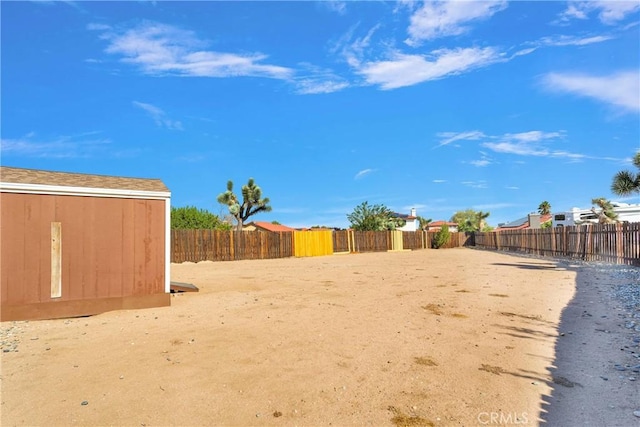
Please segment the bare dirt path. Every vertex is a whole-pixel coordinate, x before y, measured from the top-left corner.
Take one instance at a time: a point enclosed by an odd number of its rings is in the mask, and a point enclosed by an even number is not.
[[[1,380],[1,425],[184,425],[288,425],[425,425],[537,425],[540,421],[540,408],[552,393],[551,371],[561,312],[574,296],[576,273],[552,261],[529,259],[468,249],[451,249],[252,261],[172,265],[172,280],[194,283],[201,291],[172,297],[172,307],[106,313],[92,317],[50,321],[2,323],[4,345],[18,350],[2,353]]]

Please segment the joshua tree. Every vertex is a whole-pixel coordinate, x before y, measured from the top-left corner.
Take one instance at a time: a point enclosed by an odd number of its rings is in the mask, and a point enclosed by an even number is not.
[[[596,205],[601,208],[601,212],[596,211],[595,207],[592,207],[592,212],[598,216],[598,223],[603,224],[609,224],[617,222],[617,215],[614,210],[613,205],[606,199],[601,197],[599,198],[592,199],[592,204]]]
[[[547,201],[542,201],[538,207],[538,211],[540,214],[541,215],[546,215],[550,213],[551,211],[551,206],[549,202]]]
[[[617,173],[614,177],[611,187],[611,191],[616,195],[625,196],[635,193],[640,193],[640,151],[638,151],[633,158],[633,163],[639,170],[639,172],[634,174],[632,171],[624,170]]]
[[[490,212],[486,212],[478,211],[476,215],[477,215],[477,224],[479,232],[484,230],[486,226],[486,221],[484,220],[490,216]]]
[[[269,198],[261,198],[261,188],[256,185],[253,178],[249,178],[248,183],[242,187],[242,203],[240,203],[238,198],[233,192],[233,183],[230,179],[227,184],[227,191],[218,195],[217,201],[222,204],[227,205],[230,214],[234,217],[237,222],[237,231],[241,231],[244,223],[249,217],[260,212],[268,212],[272,209],[269,205]]]

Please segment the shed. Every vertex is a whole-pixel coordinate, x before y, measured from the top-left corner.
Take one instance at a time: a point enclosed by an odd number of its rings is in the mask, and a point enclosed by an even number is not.
[[[67,173],[9,167],[0,167],[0,238],[1,320],[27,320],[85,316],[112,310],[170,306],[170,192],[161,180]]]

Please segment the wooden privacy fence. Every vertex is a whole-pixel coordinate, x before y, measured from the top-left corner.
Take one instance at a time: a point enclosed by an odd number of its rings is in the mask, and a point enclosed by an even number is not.
[[[353,230],[276,232],[244,231],[240,233],[235,231],[188,230],[171,230],[171,262],[179,263],[187,261],[196,262],[207,260],[214,261],[228,261],[233,260],[279,258],[295,256],[299,257],[325,255],[342,252],[369,252],[408,249],[430,249],[435,232],[367,231],[357,231]],[[473,233],[451,233],[451,240],[442,248],[451,248],[473,245]]]
[[[640,223],[623,223],[604,225],[589,225],[570,227],[560,227],[543,229],[509,230],[494,232],[476,233],[475,244],[478,248],[530,253],[535,255],[564,257],[589,261],[601,261],[618,264],[640,265]]]
[[[196,262],[207,260],[214,261],[222,261],[252,259],[285,258],[293,256],[293,239],[292,232],[245,232],[191,229],[172,230],[171,241],[171,262],[179,263],[187,261]]]
[[[419,231],[415,232],[403,232],[403,245],[404,249],[427,249],[432,248],[432,245],[436,231]],[[473,246],[474,244],[474,233],[456,232],[451,232],[449,242],[442,246],[442,248],[451,248]]]

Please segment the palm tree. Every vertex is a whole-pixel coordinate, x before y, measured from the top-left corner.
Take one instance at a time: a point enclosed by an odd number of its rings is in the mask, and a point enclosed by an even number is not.
[[[624,170],[619,172],[615,175],[611,186],[611,190],[615,195],[626,196],[636,193],[640,193],[640,171],[635,174],[632,171]],[[640,150],[635,155],[632,162],[636,168],[640,169]]]
[[[427,230],[429,226],[429,223],[433,221],[432,220],[431,218],[425,218],[421,216],[418,216],[419,226],[421,230]]]
[[[546,215],[550,213],[551,211],[551,206],[549,202],[548,201],[544,201],[539,205],[538,209],[538,213],[539,211],[540,215]]]

